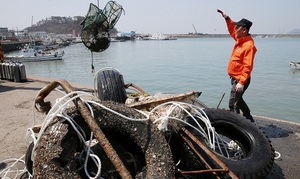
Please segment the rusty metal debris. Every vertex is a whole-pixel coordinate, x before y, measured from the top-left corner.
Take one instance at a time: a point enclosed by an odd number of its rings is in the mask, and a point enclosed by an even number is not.
[[[226,174],[228,176],[233,179],[238,178],[223,162],[196,137],[190,132],[184,126],[178,125],[175,131],[180,131],[179,135],[182,139],[189,147],[203,164],[205,165],[205,169],[197,170],[183,170],[179,172],[182,174],[195,174],[210,173],[214,175],[218,178],[222,175]],[[86,106],[83,100],[79,98],[74,98],[73,102],[80,112],[81,115],[84,119],[90,129],[94,134],[95,137],[105,152],[107,156],[114,166],[116,170],[122,178],[132,178],[130,173],[107,138],[91,114],[89,110]],[[201,92],[190,91],[191,92],[179,94],[180,95],[172,95],[156,99],[150,99],[143,101],[138,101],[130,104],[126,104],[127,107],[133,108],[145,111],[149,111],[161,104],[174,101],[182,101],[190,103],[196,98],[200,96]],[[51,91],[60,86],[68,93],[74,92],[70,84],[67,81],[63,80],[61,81],[54,81],[42,89],[35,101],[36,105],[35,106],[37,110],[41,112],[48,113],[51,108],[50,102],[45,102],[44,99],[48,96]],[[129,83],[126,87],[130,86],[136,88],[141,92],[144,97],[147,93],[137,86]],[[208,156],[219,168],[212,167],[206,160]],[[163,108],[155,114],[154,118],[160,115],[159,113],[166,112],[167,108]],[[184,114],[178,114],[179,118],[183,118]],[[34,131],[39,131],[39,127],[35,127]],[[202,149],[200,154],[196,147]],[[76,97],[77,94],[73,94],[72,97]],[[155,120],[152,115],[151,120]],[[189,111],[188,106],[185,110]]]
[[[217,173],[219,172],[228,173],[229,176],[233,179],[238,179],[238,177],[230,170],[228,168],[216,155],[212,152],[199,140],[185,128],[183,126],[182,131],[184,132],[180,134],[181,136],[186,142],[193,150],[197,155],[204,163],[207,168],[207,170],[191,171],[180,171],[185,174],[188,173],[203,173],[210,172],[215,174],[218,175]],[[197,151],[191,142],[192,141],[202,149],[213,161],[217,163],[217,165],[221,167],[221,169],[215,169],[211,166],[209,164],[201,154]],[[185,133],[186,135],[186,136],[184,135]]]
[[[77,106],[82,116],[83,117],[98,141],[103,148],[107,155],[107,156],[111,161],[122,178],[132,178],[130,174],[119,157],[117,153],[111,145],[107,138],[106,139],[105,135],[100,128],[81,99],[77,98],[74,101],[75,106]],[[72,86],[65,80],[61,80],[63,81],[54,81],[52,82],[42,90],[41,91],[35,101],[40,107],[40,109],[36,104],[36,108],[40,111],[45,112],[49,112],[47,111],[43,111],[45,110],[45,106],[46,106],[50,103],[44,102],[45,97],[49,95],[50,92],[60,85],[64,90],[68,93],[72,92],[73,90]],[[73,95],[76,96],[76,94]],[[49,109],[48,106],[47,109]]]
[[[211,173],[217,176],[221,173],[228,173],[229,176],[233,179],[237,179],[238,177],[230,170],[228,168],[220,159],[218,159],[216,155],[212,152],[198,139],[184,127],[181,127],[180,133],[179,133],[182,138],[189,146],[193,151],[205,165],[207,169],[195,171],[179,171],[183,174],[207,173]],[[187,101],[189,102],[194,99],[199,97],[201,94],[201,92],[198,92],[192,91],[190,92],[177,95],[172,95],[165,97],[157,99],[155,98],[148,100],[137,102],[130,104],[127,105],[127,106],[138,109],[148,111],[161,104],[172,101]],[[196,145],[201,148],[202,151],[219,166],[221,167],[220,169],[216,169],[211,166],[210,165],[202,155],[195,149],[194,145]],[[167,109],[167,107],[163,107],[156,115],[158,116],[165,112]],[[180,113],[182,120],[184,117]],[[191,109],[185,109],[189,111]],[[175,130],[179,131],[179,128]],[[145,93],[143,90],[139,90],[142,91]]]

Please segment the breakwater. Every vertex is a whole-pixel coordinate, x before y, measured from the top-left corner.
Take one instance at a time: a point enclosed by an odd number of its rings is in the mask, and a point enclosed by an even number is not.
[[[17,50],[21,48],[25,43],[23,42],[2,42],[2,48],[4,53]]]
[[[188,34],[166,34],[164,35],[171,36],[179,38],[231,38],[229,34],[201,34],[203,33],[195,34],[192,33]],[[300,34],[250,34],[254,37],[259,38],[287,38],[285,37],[294,38],[300,38]]]
[[[179,38],[230,38],[230,35],[228,34],[195,34],[189,33],[191,34],[165,34],[165,35],[174,37]],[[7,52],[15,51],[21,49],[19,48],[30,42],[31,41],[27,40],[25,41],[3,41],[2,44],[2,48],[4,53]],[[253,37],[258,38],[283,38],[287,37],[292,38],[300,38],[300,34],[252,34]],[[41,41],[35,41],[36,46],[37,45],[41,45],[42,44]],[[129,40],[131,39],[127,39],[125,40]]]

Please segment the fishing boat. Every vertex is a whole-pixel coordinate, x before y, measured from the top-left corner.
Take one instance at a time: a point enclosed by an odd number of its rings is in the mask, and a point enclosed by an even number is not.
[[[291,61],[289,64],[291,68],[296,69],[300,69],[300,62]]]
[[[36,48],[27,48],[29,47],[21,49],[21,53],[17,55],[8,55],[3,58],[6,60],[16,61],[25,62],[32,62],[43,61],[62,60],[63,54],[64,56],[64,51],[58,51],[58,49],[54,48],[50,49],[46,49],[40,50]]]
[[[50,55],[48,54],[44,55],[30,56],[18,55],[20,56],[7,56],[3,59],[8,60],[14,61],[27,62],[32,62],[45,61],[58,60],[62,60],[63,54],[59,54],[57,51],[54,55]]]

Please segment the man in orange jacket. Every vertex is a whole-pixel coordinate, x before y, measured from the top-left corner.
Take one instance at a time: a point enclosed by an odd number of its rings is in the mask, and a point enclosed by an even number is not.
[[[233,22],[230,17],[225,14],[220,10],[217,11],[225,18],[228,30],[231,36],[236,42],[233,48],[231,56],[228,65],[228,74],[231,79],[231,85],[232,85],[229,102],[229,109],[238,113],[240,109],[244,116],[252,122],[254,122],[252,115],[250,114],[250,110],[243,98],[243,95],[250,83],[251,79],[251,74],[253,67],[254,61],[254,57],[257,50],[254,44],[254,40],[252,38],[251,34],[249,34],[250,27],[252,26],[252,22],[244,18],[237,22]]]

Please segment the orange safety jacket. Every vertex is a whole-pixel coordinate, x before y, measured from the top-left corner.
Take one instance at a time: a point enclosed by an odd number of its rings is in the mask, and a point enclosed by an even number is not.
[[[229,18],[225,20],[228,28],[228,30],[231,36],[236,42],[233,48],[231,56],[228,65],[228,75],[233,78],[237,80],[240,84],[244,85],[247,81],[250,78],[254,63],[254,57],[257,50],[254,44],[254,41],[250,35],[244,37],[238,38],[235,37],[236,30],[233,21]]]

